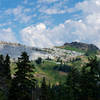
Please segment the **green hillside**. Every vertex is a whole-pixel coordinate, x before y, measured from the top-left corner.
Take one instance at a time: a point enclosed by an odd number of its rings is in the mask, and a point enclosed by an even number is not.
[[[79,52],[85,53],[85,51],[78,48],[67,45],[68,46],[64,46],[58,47],[62,49],[69,50]]]
[[[10,61],[9,56],[6,56],[6,58],[3,58],[3,56],[0,56],[1,61],[0,63],[2,66],[0,72],[1,70],[0,74],[4,77],[1,77],[0,86],[0,99],[3,100],[36,100],[39,98],[43,98],[39,100],[77,100],[79,98],[78,100],[81,100],[81,98],[86,95],[84,92],[85,90],[88,94],[88,97],[93,97],[93,96],[95,92],[96,97],[100,94],[96,95],[97,88],[100,89],[100,88],[97,87],[97,82],[99,81],[99,77],[98,77],[100,70],[99,66],[100,62],[98,58],[96,57],[90,57],[89,60],[87,56],[79,56],[70,60],[71,61],[62,62],[64,61],[57,62],[53,60],[45,60],[41,58],[38,58],[38,59],[34,61],[30,61],[26,52],[23,52],[21,56],[18,60],[19,61],[11,61],[11,64]],[[100,100],[98,99],[92,99],[95,100]],[[92,85],[91,82],[91,81],[93,81]],[[81,94],[85,94],[82,96],[81,95]],[[44,99],[44,98],[48,98],[49,99]],[[85,99],[83,100],[87,100],[89,99]],[[85,86],[84,84],[85,81]],[[9,69],[8,67],[9,65]],[[72,96],[73,94],[73,98]]]
[[[82,59],[79,59],[80,58],[80,57],[79,57],[78,57],[79,61],[78,59],[77,61],[77,57],[76,59],[71,60],[73,61],[67,62],[64,64],[59,64],[61,63],[60,61],[58,65],[58,63],[52,60],[44,60],[39,64],[38,65],[35,61],[31,61],[31,65],[35,67],[35,73],[34,75],[36,79],[37,79],[40,84],[43,77],[45,77],[47,82],[47,83],[51,82],[51,84],[59,84],[60,82],[64,83],[66,79],[67,74],[69,71],[69,69],[73,66],[77,66],[75,67],[80,68],[80,66],[82,66],[86,59],[87,61],[87,58],[86,57],[82,57],[81,58]],[[16,71],[15,69],[16,67],[16,63],[12,62],[14,63],[11,63],[11,69],[12,77]]]
[[[42,79],[44,76],[49,84],[49,80],[52,84],[55,84],[60,82],[64,82],[66,78],[67,73],[56,70],[54,70],[55,66],[60,66],[57,64],[55,63],[57,62],[44,60],[41,64],[37,64],[33,61],[32,60],[31,65],[34,65],[35,69],[35,75],[34,75],[36,79],[37,79],[40,83]],[[12,77],[13,75],[16,71],[15,68],[16,68],[16,64],[15,63],[11,63],[11,69]]]

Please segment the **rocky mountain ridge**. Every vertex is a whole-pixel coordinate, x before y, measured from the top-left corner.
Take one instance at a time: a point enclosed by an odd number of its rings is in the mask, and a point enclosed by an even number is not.
[[[27,52],[30,57],[30,59],[35,59],[38,57],[36,56],[41,56],[42,58],[42,55],[45,59],[46,53],[41,50],[41,49],[33,47],[30,47],[23,45],[15,43],[8,43],[4,42],[2,43],[1,41],[0,46],[0,54],[4,55],[4,56],[8,54],[9,54],[9,56],[13,59],[14,59],[18,58],[21,54],[21,53],[25,51],[26,52]],[[34,57],[33,58],[33,56],[34,56]]]
[[[31,60],[34,60],[38,58],[39,57],[43,58],[44,59],[50,58],[51,59],[57,60],[59,58],[64,61],[68,61],[67,60],[72,58],[75,57],[79,56],[84,55],[84,53],[77,51],[64,49],[55,47],[47,48],[40,48],[30,47],[23,45],[15,43],[1,42],[0,43],[0,54],[4,54],[2,55],[6,56],[4,55],[9,54],[12,59],[17,59],[21,54],[21,53],[25,51],[26,52],[27,52],[30,57]],[[75,47],[79,49],[86,50],[88,48],[90,48],[94,50],[99,50],[97,47],[91,44],[92,45],[81,43],[74,42],[70,43],[65,43],[64,46],[68,45],[72,47]]]
[[[65,43],[64,46],[69,46],[73,47],[86,51],[91,49],[92,50],[96,50],[100,51],[100,49],[96,46],[94,44],[90,44],[79,42],[73,42],[71,43]]]

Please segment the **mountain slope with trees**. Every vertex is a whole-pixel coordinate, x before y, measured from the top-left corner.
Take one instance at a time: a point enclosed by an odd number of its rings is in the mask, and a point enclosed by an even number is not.
[[[45,59],[42,59],[40,56],[38,59],[34,60],[30,60],[27,52],[22,52],[20,56],[14,61],[12,61],[8,53],[6,56],[0,55],[0,100],[100,100],[100,58],[99,58],[91,53],[87,56],[88,55],[83,55],[77,56],[67,61],[64,61],[59,58],[59,60],[54,60],[49,58]],[[98,49],[94,48],[97,50],[100,50]],[[60,50],[58,49],[57,49],[58,51]]]
[[[2,75],[1,79],[5,78],[6,79],[1,82],[5,82],[1,85],[0,86],[0,99],[3,100],[100,100],[100,64],[100,60],[98,60],[96,56],[94,57],[89,57],[88,59],[88,63],[85,64],[80,70],[75,66],[71,67],[70,71],[67,73],[65,82],[64,83],[60,82],[59,84],[51,84],[50,80],[48,85],[47,80],[44,76],[42,79],[42,81],[39,85],[37,79],[36,80],[34,76],[35,72],[34,65],[31,65],[30,60],[29,62],[29,57],[26,52],[23,52],[21,56],[21,57],[18,58],[17,66],[16,69],[17,69],[13,77],[6,78],[10,75],[11,71],[9,66],[9,64],[7,69],[7,67],[3,67],[10,63],[8,58],[9,58],[8,54],[5,59],[1,56],[2,59],[0,61],[2,62],[0,68],[2,68],[2,72],[0,69],[0,74],[2,73],[3,77]],[[8,86],[2,89],[2,87],[6,85]],[[6,72],[8,76],[6,76],[4,72]]]

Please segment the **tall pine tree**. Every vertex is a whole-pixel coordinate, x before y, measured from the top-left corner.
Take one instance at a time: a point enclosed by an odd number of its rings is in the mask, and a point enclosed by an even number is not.
[[[42,81],[41,88],[41,95],[40,100],[48,100],[48,89],[46,83],[45,77],[44,76]]]
[[[11,80],[10,67],[10,58],[7,54],[4,60],[4,58],[3,55],[0,55],[0,90],[3,91],[5,97],[8,96],[8,92],[10,87]]]
[[[16,69],[17,71],[14,76],[16,77],[12,80],[12,86],[9,92],[9,100],[30,100],[34,97],[31,96],[33,96],[32,92],[35,87],[35,80],[33,74],[34,70],[34,66],[31,66],[30,64],[29,57],[26,52],[23,52],[20,58],[18,58],[17,67]]]
[[[71,68],[71,72],[68,73],[66,82],[65,86],[66,90],[65,89],[66,95],[66,99],[71,100],[79,100],[80,91],[79,87],[80,89],[80,84],[79,86],[80,82],[80,73],[77,68],[73,67]]]
[[[98,89],[97,84],[98,83],[100,79],[99,74],[98,64],[97,57],[90,57],[89,60],[89,64],[88,62],[84,68],[83,66],[81,78],[81,82],[80,87],[82,91],[81,94],[81,99],[84,100],[88,100],[90,98],[94,99],[92,100],[97,100],[97,93],[98,95],[97,91],[98,93],[97,89],[98,91],[97,87]]]
[[[4,74],[8,77],[6,78],[10,80],[11,78],[10,65],[10,56],[7,54],[4,61],[4,67],[5,69]]]

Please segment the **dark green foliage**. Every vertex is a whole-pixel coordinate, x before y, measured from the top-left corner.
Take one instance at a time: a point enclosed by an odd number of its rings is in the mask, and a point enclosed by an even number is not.
[[[71,70],[71,66],[70,66],[63,64],[59,64],[61,65],[56,65],[54,68],[54,70],[56,70],[64,72],[70,72]]]
[[[97,87],[98,88],[97,84],[100,80],[99,74],[98,65],[97,57],[90,57],[89,59],[89,63],[87,63],[85,67],[83,67],[82,71],[81,80],[81,84],[80,85],[82,92],[81,94],[83,99],[87,100],[89,98],[94,98],[92,99],[97,100],[97,96],[98,92],[97,89],[98,91]]]
[[[44,77],[41,85],[41,95],[40,100],[48,100],[48,88],[46,84],[45,78]]]
[[[7,100],[7,97],[6,97],[4,92],[1,90],[0,91],[0,100]]]
[[[96,50],[98,49],[90,49],[90,48],[86,51],[85,55],[88,56],[92,56],[90,55],[95,56],[96,55],[98,51]]]
[[[34,67],[30,65],[29,57],[26,52],[23,52],[20,58],[18,58],[17,67],[17,72],[16,72],[12,81],[12,85],[11,83],[12,86],[9,92],[9,100],[30,100],[32,96],[31,93],[32,95],[32,89],[36,88],[35,87],[35,80],[33,75],[34,69]]]
[[[11,80],[11,76],[10,67],[10,58],[8,54],[7,54],[4,61],[4,66],[6,70],[5,69],[4,73],[7,77],[7,79]]]
[[[41,64],[42,60],[42,58],[40,57],[35,61],[37,64]]]
[[[1,73],[0,74],[2,74],[4,77],[5,75],[7,79],[11,79],[10,66],[10,58],[8,54],[7,54],[5,58],[4,59],[3,55],[0,55],[0,69]]]
[[[5,69],[3,68],[4,66],[4,59],[3,55],[0,55],[0,76],[5,75],[3,73]]]
[[[0,98],[5,98],[3,99],[7,98],[9,89],[10,87],[11,78],[10,69],[10,58],[7,54],[5,58],[4,59],[3,55],[0,55],[0,89],[1,97]]]
[[[79,100],[80,91],[79,87],[80,79],[80,73],[76,68],[72,67],[71,71],[69,72],[67,78],[65,86],[66,90],[67,97],[65,97],[69,100]]]

